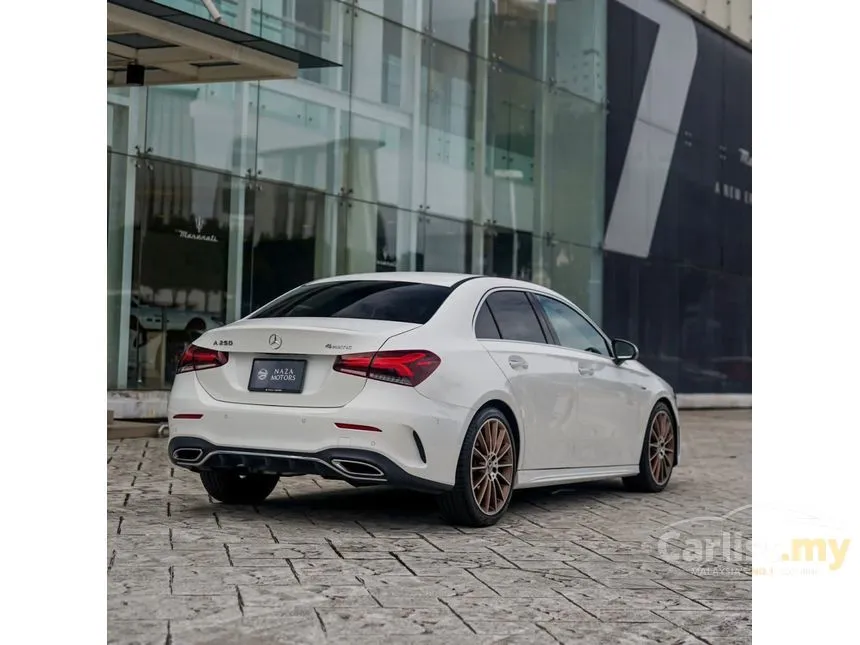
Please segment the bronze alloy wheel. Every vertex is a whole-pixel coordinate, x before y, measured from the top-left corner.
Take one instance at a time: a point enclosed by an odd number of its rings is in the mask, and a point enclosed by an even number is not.
[[[495,418],[490,418],[483,423],[475,436],[471,458],[471,486],[474,499],[481,511],[488,515],[494,515],[503,509],[511,493],[514,474],[514,452],[510,432],[502,420]]]
[[[474,527],[485,527],[493,525],[501,519],[512,499],[517,467],[517,448],[515,428],[507,413],[494,405],[488,404],[477,412],[469,424],[461,447],[452,488],[437,497],[440,510],[444,518],[453,524]]]
[[[648,454],[650,470],[655,483],[659,486],[665,485],[670,477],[675,458],[675,434],[673,430],[673,424],[666,410],[659,410],[653,417],[650,427],[648,443]]]

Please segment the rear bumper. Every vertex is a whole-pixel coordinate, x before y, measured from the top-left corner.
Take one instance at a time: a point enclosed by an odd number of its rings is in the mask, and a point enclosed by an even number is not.
[[[276,474],[286,476],[316,474],[326,478],[342,480],[357,484],[386,484],[406,489],[436,493],[450,490],[451,486],[417,477],[408,473],[391,460],[370,450],[341,448],[329,449],[314,453],[262,450],[216,445],[199,438],[178,436],[171,439],[168,446],[169,458],[172,464],[197,472],[206,471],[230,471],[249,474],[256,473]]]
[[[262,465],[280,473],[312,473],[358,481],[355,475],[348,478],[346,469],[337,465],[337,459],[351,459],[350,455],[361,455],[359,461],[374,465],[385,477],[373,479],[399,486],[411,482],[408,487],[426,489],[424,482],[450,488],[454,484],[456,467],[469,418],[469,410],[432,401],[409,388],[370,380],[360,394],[348,404],[339,408],[306,408],[221,402],[214,399],[201,387],[193,373],[177,375],[168,406],[171,461],[178,466],[200,470],[210,464],[225,468],[242,464],[240,457],[249,455],[255,468]],[[174,459],[174,451],[182,447],[206,450],[207,461]],[[268,455],[277,463],[259,462],[258,455]],[[379,431],[361,430],[362,425]]]

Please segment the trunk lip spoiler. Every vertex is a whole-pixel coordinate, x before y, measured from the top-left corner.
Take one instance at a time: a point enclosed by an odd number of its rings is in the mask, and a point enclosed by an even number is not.
[[[460,286],[465,283],[476,279],[490,277],[483,275],[473,275],[464,278],[456,282],[450,286],[452,292]]]

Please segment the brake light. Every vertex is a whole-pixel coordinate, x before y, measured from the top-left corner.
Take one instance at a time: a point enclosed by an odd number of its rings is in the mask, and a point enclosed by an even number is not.
[[[219,367],[227,363],[228,359],[228,353],[200,347],[192,344],[185,351],[179,360],[177,368],[177,374],[193,371],[197,371]]]
[[[373,353],[354,354],[338,356],[334,362],[333,369],[339,372],[391,383],[414,387],[428,378],[441,363],[441,359],[433,353],[426,350],[398,350]]]

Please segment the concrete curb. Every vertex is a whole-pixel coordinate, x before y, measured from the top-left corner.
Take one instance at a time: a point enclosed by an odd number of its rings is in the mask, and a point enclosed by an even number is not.
[[[166,418],[167,412],[167,404],[169,392],[164,390],[116,390],[107,392],[107,408],[109,412],[113,412],[113,416],[118,419],[159,419]]]
[[[159,429],[162,423],[138,422],[140,421],[118,422],[116,421],[107,425],[107,439],[146,438],[157,438],[159,435]]]

